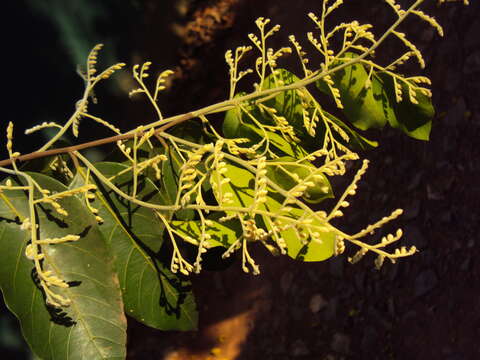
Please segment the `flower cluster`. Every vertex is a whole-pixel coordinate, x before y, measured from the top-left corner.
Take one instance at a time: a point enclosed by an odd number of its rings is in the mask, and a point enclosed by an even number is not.
[[[66,149],[72,160],[68,162],[58,155],[50,164],[50,168],[73,180],[68,190],[57,192],[41,187],[30,174],[19,170],[16,163],[25,156],[13,151],[13,123],[9,123],[6,130],[6,144],[12,169],[0,168],[2,172],[22,179],[18,186],[9,179],[0,186],[0,198],[17,217],[20,230],[29,232],[30,240],[25,246],[25,256],[32,261],[48,303],[56,307],[67,306],[71,300],[55,289],[69,286],[48,259],[48,249],[59,244],[80,241],[80,235],[68,234],[62,236],[40,238],[36,216],[39,208],[47,208],[50,214],[60,215],[61,221],[72,215],[67,210],[67,198],[82,197],[86,207],[100,224],[104,221],[95,207],[97,184],[127,202],[153,211],[166,239],[172,243],[171,272],[185,275],[201,271],[203,255],[214,246],[224,246],[223,258],[241,250],[243,271],[258,274],[260,269],[249,252],[252,243],[260,243],[274,254],[284,254],[307,261],[318,261],[347,252],[346,243],[359,248],[347,261],[355,263],[369,253],[376,255],[375,266],[379,269],[387,258],[392,262],[415,253],[417,248],[400,247],[390,252],[387,247],[398,242],[403,234],[401,229],[382,237],[376,245],[362,240],[400,216],[403,210],[399,209],[354,234],[345,234],[335,223],[350,206],[350,197],[356,194],[357,185],[369,164],[365,160],[342,195],[337,198],[329,211],[316,209],[311,204],[320,204],[325,199],[334,197],[330,182],[331,177],[347,175],[347,162],[360,158],[352,149],[352,140],[362,143],[365,139],[319,104],[308,86],[315,84],[332,99],[337,111],[348,111],[349,102],[338,74],[355,65],[364,70],[359,90],[371,90],[382,75],[393,81],[393,101],[417,105],[426,97],[431,97],[430,80],[424,76],[405,76],[396,69],[413,57],[423,69],[425,62],[419,48],[397,27],[410,15],[419,18],[431,26],[442,36],[444,31],[435,19],[418,9],[421,0],[404,9],[394,0],[384,0],[399,19],[380,37],[376,37],[371,25],[353,21],[329,27],[329,16],[343,4],[342,0],[324,0],[320,14],[308,14],[316,29],[306,35],[308,42],[321,57],[314,67],[296,36],[289,36],[291,47],[271,48],[268,40],[281,29],[279,25],[270,26],[270,19],[260,18],[256,20],[257,34],[248,34],[251,44],[227,51],[225,56],[230,78],[228,100],[185,114],[164,118],[158,104],[159,94],[168,87],[172,70],[161,71],[153,85],[145,83],[150,75],[151,62],[133,66],[133,77],[138,86],[129,95],[141,94],[149,100],[158,119],[151,123],[124,133],[113,124],[89,113],[89,101],[95,102],[93,88],[126,65],[120,62],[98,73],[96,67],[101,44],[94,46],[87,59],[86,70],[80,73],[85,82],[84,96],[76,103],[74,112],[64,125],[46,122],[26,130],[27,135],[49,127],[59,131],[37,152],[48,150],[69,130],[77,138],[81,119],[87,118],[110,129],[114,134],[108,141],[116,143],[123,170],[106,176],[80,152],[81,146]],[[401,41],[404,51],[388,65],[379,64],[374,56],[376,50],[389,36]],[[278,66],[281,58],[293,52],[298,56],[305,77],[299,78]],[[183,136],[166,130],[190,120],[199,122],[204,131],[200,134],[193,132]],[[22,214],[8,197],[8,191],[20,191],[28,196],[28,210]],[[164,195],[162,204],[137,196],[148,179],[153,189]],[[252,72],[258,77],[251,93],[237,93],[238,82]],[[227,111],[226,119],[222,131],[206,117]],[[113,183],[123,174],[133,175],[128,190],[124,191]],[[242,70],[239,65],[252,50],[257,54],[251,67]],[[184,257],[183,241],[197,247],[194,258]],[[75,182],[74,173],[83,175],[82,184]]]

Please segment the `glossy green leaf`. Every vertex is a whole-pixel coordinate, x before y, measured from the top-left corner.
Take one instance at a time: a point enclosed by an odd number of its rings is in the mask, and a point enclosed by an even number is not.
[[[113,260],[93,217],[82,202],[75,196],[58,200],[63,207],[70,215],[66,217],[60,216],[48,205],[43,204],[37,207],[40,239],[60,237],[70,234],[76,234],[82,236],[77,242],[41,246],[45,256],[44,269],[53,271],[61,278],[70,283],[70,288],[54,290],[73,301],[69,307],[58,310],[46,306],[42,291],[35,284],[34,264],[24,256],[26,246],[30,239],[30,233],[20,229],[19,219],[28,217],[28,201],[26,192],[5,190],[0,199],[0,245],[3,256],[0,265],[0,286],[7,306],[20,320],[23,334],[35,354],[43,359],[123,359],[126,355],[126,323],[117,274],[114,271]],[[60,182],[46,176],[32,173],[36,181],[44,188],[58,192],[68,190]],[[16,210],[14,212],[6,201],[6,197]]]
[[[191,330],[197,327],[198,316],[190,282],[172,273],[162,260],[160,252],[162,246],[164,226],[151,210],[137,205],[121,198],[115,193],[100,183],[96,183],[100,190],[97,194],[97,198],[91,205],[99,210],[99,215],[104,219],[104,223],[100,225],[100,229],[113,253],[123,295],[126,313],[149,326],[164,330]],[[147,178],[139,177],[139,186],[137,194],[137,198],[143,201],[158,204],[169,204],[171,200],[165,190],[161,191]],[[122,175],[115,177],[112,181],[117,187],[126,193],[131,194],[133,187],[132,173],[128,172]],[[127,167],[117,163],[99,163],[95,165],[106,177],[113,176]],[[84,181],[77,176],[77,181]]]

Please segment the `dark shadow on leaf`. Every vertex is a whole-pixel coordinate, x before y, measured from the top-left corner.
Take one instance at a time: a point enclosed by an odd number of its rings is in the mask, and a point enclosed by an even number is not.
[[[21,225],[21,222],[19,218],[17,217],[14,218],[16,219],[9,219],[4,217],[0,217],[0,222],[5,221],[7,223],[14,223],[18,225]]]
[[[296,260],[303,261],[308,251],[308,245],[304,245],[300,250],[297,255],[295,259]]]
[[[169,315],[173,315],[179,320],[181,316],[181,306],[185,303],[186,299],[193,289],[187,277],[180,274],[174,274],[167,268],[173,254],[173,249],[170,241],[164,241],[164,242],[160,250],[157,254],[153,254],[152,258],[157,259],[154,262],[159,278],[160,292],[159,305],[164,308],[166,313]],[[167,296],[167,291],[165,287],[166,286],[165,282],[173,288],[179,296],[172,302]]]
[[[37,203],[37,209],[38,208],[42,211],[49,222],[54,222],[58,227],[63,228],[67,228],[68,224],[62,219],[56,216],[58,216],[55,211],[51,209],[47,209],[43,204],[39,203],[38,205]]]
[[[41,291],[45,306],[46,309],[50,315],[50,320],[56,324],[61,326],[70,327],[76,325],[76,321],[73,320],[62,308],[58,308],[51,305],[47,304],[46,300],[46,296],[44,290],[40,285],[40,281],[37,272],[34,267],[31,272],[31,277],[33,281],[37,288]]]
[[[92,227],[90,224],[89,226],[87,226],[84,230],[79,233],[78,232],[78,236],[80,236],[80,238],[83,238],[87,236]]]
[[[412,132],[419,128],[426,126],[432,119],[435,113],[431,99],[419,92],[416,93],[418,104],[411,103],[408,97],[408,91],[405,84],[402,85],[402,92],[405,94],[402,101],[398,103],[396,102],[395,97],[394,85],[391,75],[380,73],[378,75],[383,82],[386,95],[389,98],[394,110],[398,123],[397,127],[407,133]]]
[[[115,214],[117,220],[135,242],[147,256],[151,258],[157,274],[160,291],[159,306],[162,307],[167,315],[174,315],[178,320],[182,315],[182,306],[191,292],[191,286],[184,276],[171,273],[168,267],[170,263],[172,251],[160,246],[162,239],[158,239],[158,249],[153,249],[143,242],[133,231],[134,224],[133,217],[134,214],[140,207],[120,197],[112,191],[105,188],[101,182],[97,181],[98,190],[101,192],[109,207]],[[131,192],[132,182],[114,183],[125,192]],[[151,199],[155,194],[152,192],[142,196],[142,199]],[[167,291],[166,286],[171,286],[174,290]],[[173,296],[167,296],[168,293],[173,293]]]

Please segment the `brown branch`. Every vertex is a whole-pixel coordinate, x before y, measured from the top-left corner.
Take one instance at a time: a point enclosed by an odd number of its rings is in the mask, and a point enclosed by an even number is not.
[[[22,155],[14,158],[15,161],[26,161],[44,157],[67,153],[72,153],[72,152],[107,144],[121,140],[130,139],[137,135],[141,135],[145,131],[139,132],[134,131],[123,134],[100,139],[77,145],[53,149],[48,150],[41,152],[34,152]],[[180,123],[191,119],[196,116],[192,112],[176,116],[174,120],[162,126],[154,132],[160,134],[170,128]],[[7,159],[0,161],[0,166],[7,166],[12,164],[12,159]]]

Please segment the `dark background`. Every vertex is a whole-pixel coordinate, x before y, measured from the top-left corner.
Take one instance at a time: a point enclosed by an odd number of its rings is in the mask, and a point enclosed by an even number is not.
[[[366,154],[372,163],[342,225],[352,232],[400,207],[405,209],[405,215],[396,222],[405,230],[404,244],[413,244],[420,249],[419,254],[395,265],[387,264],[380,272],[374,271],[373,260],[367,257],[354,267],[343,257],[316,264],[301,264],[285,258],[272,258],[259,248],[256,253],[263,273],[254,278],[241,272],[238,264],[221,273],[204,273],[193,279],[200,311],[200,331],[196,333],[162,333],[129,320],[129,357],[133,359],[289,359],[480,359],[480,277],[479,252],[480,154],[478,138],[480,134],[480,35],[480,6],[476,0],[468,7],[453,3],[438,7],[427,1],[429,10],[446,29],[443,40],[420,21],[411,22],[409,32],[424,53],[427,63],[426,74],[432,78],[436,114],[430,142],[418,142],[392,130],[370,133],[380,141],[380,148]],[[253,21],[259,16],[269,17],[284,28],[279,43],[286,43],[287,34],[294,33],[300,41],[313,28],[305,15],[322,5],[318,0],[279,1],[267,0],[113,1],[76,0],[18,1],[6,3],[4,27],[4,85],[2,134],[9,120],[16,124],[15,149],[24,153],[40,147],[46,139],[40,134],[22,136],[23,129],[45,121],[64,122],[73,111],[75,102],[83,94],[82,82],[75,72],[76,64],[84,62],[90,48],[98,42],[106,44],[99,57],[105,67],[119,60],[131,64],[151,60],[158,72],[170,67],[176,70],[175,80],[161,102],[165,114],[177,114],[211,104],[226,97],[227,71],[223,58],[224,51],[247,41],[246,34],[254,31]],[[153,120],[155,116],[141,100],[130,100],[125,96],[133,86],[126,73],[117,75],[98,88],[99,105],[89,110],[125,130]],[[0,350],[3,357],[28,358],[28,352],[18,333],[16,321],[2,305],[0,316]],[[341,16],[378,23],[381,29],[393,19],[381,1],[359,0],[349,2]],[[80,126],[81,142],[109,134],[85,119]],[[396,53],[396,44],[382,48],[384,54]],[[102,152],[89,154],[101,158]]]

